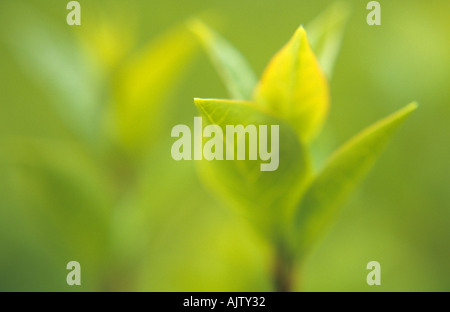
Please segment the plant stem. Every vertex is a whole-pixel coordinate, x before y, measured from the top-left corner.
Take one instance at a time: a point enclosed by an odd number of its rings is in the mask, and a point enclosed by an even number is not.
[[[295,268],[294,262],[291,256],[282,249],[281,248],[276,251],[273,272],[273,280],[275,291],[280,292],[288,292],[292,291],[294,284]]]

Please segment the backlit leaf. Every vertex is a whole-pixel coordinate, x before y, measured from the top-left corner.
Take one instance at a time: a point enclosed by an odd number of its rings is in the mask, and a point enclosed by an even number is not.
[[[256,226],[267,235],[274,237],[286,228],[281,229],[286,222],[286,218],[298,199],[303,185],[309,174],[309,163],[308,156],[296,137],[295,133],[288,124],[258,109],[250,102],[223,100],[198,99],[194,101],[204,117],[205,122],[221,126],[225,137],[226,125],[241,125],[245,127],[249,125],[267,125],[269,142],[274,139],[271,134],[271,125],[279,125],[279,167],[273,171],[260,171],[261,159],[251,160],[247,156],[246,160],[215,160],[209,161],[205,160],[199,163],[202,175],[206,180],[208,185],[216,191],[229,203],[234,207],[240,207],[240,211]],[[248,155],[248,135],[246,149]],[[224,145],[229,144],[224,137]],[[235,148],[239,141],[235,140]],[[272,143],[268,143],[269,148]]]
[[[304,28],[300,27],[288,43],[276,54],[267,67],[255,91],[254,96],[255,101],[262,107],[271,112],[278,117],[286,120],[293,126],[301,140],[306,143],[312,140],[317,133],[321,128],[328,110],[329,100],[329,94],[327,81],[310,46]]]

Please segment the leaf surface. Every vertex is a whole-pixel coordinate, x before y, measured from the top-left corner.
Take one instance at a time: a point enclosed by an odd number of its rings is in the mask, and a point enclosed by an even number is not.
[[[302,142],[308,143],[312,140],[321,128],[325,119],[328,110],[329,102],[329,94],[327,81],[310,46],[304,28],[300,27],[291,39],[272,59],[266,69],[254,93],[254,99],[260,106],[269,111],[279,118],[287,120],[296,131]]]
[[[261,171],[261,166],[262,161],[258,155],[258,160],[249,160],[248,153],[248,136],[246,147],[247,155],[245,160],[214,160],[210,161],[204,160],[199,163],[200,171],[210,187],[220,196],[234,207],[240,207],[240,211],[255,225],[263,232],[270,236],[279,235],[281,230],[279,226],[286,224],[286,219],[298,200],[303,185],[309,174],[309,163],[308,156],[296,137],[295,133],[289,125],[272,116],[261,111],[250,102],[223,100],[198,99],[194,100],[202,114],[209,123],[217,125],[223,129],[224,145],[230,144],[226,137],[226,125],[241,125],[245,127],[249,125],[255,125],[259,130],[259,125],[267,125],[268,129],[269,149],[274,139],[270,130],[272,125],[279,125],[279,167],[273,171]],[[258,139],[262,132],[258,131]],[[238,139],[233,143],[238,144]],[[224,154],[227,147],[224,146]]]

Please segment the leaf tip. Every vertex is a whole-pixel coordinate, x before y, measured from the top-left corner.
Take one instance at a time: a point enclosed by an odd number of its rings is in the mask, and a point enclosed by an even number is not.
[[[406,110],[410,112],[412,112],[416,110],[417,108],[418,110],[419,104],[415,101],[414,101],[410,103],[405,107],[405,111]]]
[[[194,104],[200,111],[204,111],[204,110],[206,107],[211,105],[213,103],[222,102],[224,102],[218,99],[204,98],[194,98]]]
[[[295,33],[294,34],[293,38],[295,38],[295,40],[302,40],[306,35],[306,31],[302,23],[297,29]]]
[[[396,112],[393,116],[400,119],[406,118],[408,116],[413,112],[419,107],[418,103],[414,101],[410,103]]]
[[[192,18],[187,21],[187,26],[188,28],[191,32],[202,44],[206,44],[213,36],[213,32],[212,31],[203,21],[198,18]]]
[[[202,105],[204,101],[204,99],[200,98],[194,98],[194,105],[197,107],[202,106]]]

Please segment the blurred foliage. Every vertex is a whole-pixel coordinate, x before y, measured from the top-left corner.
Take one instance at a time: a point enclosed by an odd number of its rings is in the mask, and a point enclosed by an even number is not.
[[[188,19],[199,16],[235,44],[248,58],[249,65],[259,77],[269,58],[286,42],[286,35],[303,22],[314,47],[316,38],[332,37],[336,41],[313,51],[333,65],[330,88],[332,102],[327,125],[311,145],[315,169],[321,169],[329,153],[365,125],[414,99],[421,104],[420,114],[415,114],[395,138],[378,165],[340,215],[337,224],[304,264],[300,278],[302,290],[360,290],[364,291],[449,290],[450,220],[449,166],[448,83],[450,77],[448,1],[382,1],[382,26],[367,26],[365,2],[350,0],[342,5],[341,15],[334,14],[333,1],[222,1],[213,3],[200,0],[188,1],[82,1],[82,27],[69,27],[66,23],[66,3],[56,0],[32,1],[2,0],[0,7],[0,290],[148,290],[152,291],[245,290],[273,290],[266,268],[270,263],[270,247],[231,211],[225,208],[203,188],[197,177],[194,162],[174,162],[170,156],[170,128],[177,124],[190,124],[197,113],[191,101],[195,97],[227,97],[226,90],[205,57],[196,59],[188,71],[177,65],[192,59],[195,40],[183,26]],[[80,261],[82,269],[82,287],[70,288],[65,284],[66,265],[71,260]],[[372,289],[365,283],[366,263],[378,260],[382,267],[382,286]],[[143,60],[162,80],[148,77],[149,88],[133,84],[126,76],[134,72],[134,79],[141,81],[142,72],[134,65]],[[123,103],[133,97],[136,110],[122,115]],[[333,56],[342,37],[342,24],[346,26],[339,57]],[[127,128],[126,124],[136,116],[141,120]],[[170,38],[183,37],[179,48]],[[150,59],[164,54],[161,64]]]

